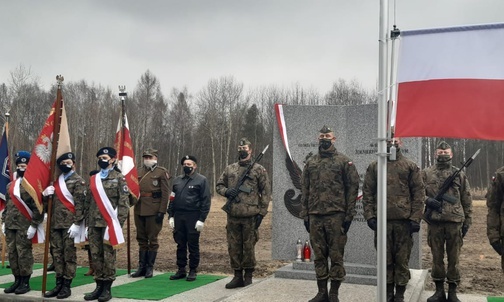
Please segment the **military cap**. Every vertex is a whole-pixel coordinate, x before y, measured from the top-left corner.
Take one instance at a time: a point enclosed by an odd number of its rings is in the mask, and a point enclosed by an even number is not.
[[[197,158],[195,156],[189,155],[184,156],[181,160],[181,165],[183,165],[185,160],[191,160],[195,163],[197,163]]]
[[[15,160],[16,165],[21,164],[21,163],[28,164],[31,155],[30,154],[28,151],[18,151],[15,155],[16,159]]]
[[[71,152],[66,152],[68,153],[65,153],[59,156],[56,162],[59,164],[61,161],[69,159],[73,161],[74,163],[75,161],[75,154]]]
[[[99,150],[96,155],[96,157],[100,156],[105,154],[110,156],[111,158],[115,158],[117,154],[116,150],[114,148],[110,147],[104,147],[100,149]]]
[[[320,133],[329,133],[333,132],[333,130],[325,125],[324,125],[320,131]]]
[[[142,157],[149,156],[153,156],[158,157],[158,150],[151,148],[147,148],[149,149],[146,149],[143,153]]]
[[[436,149],[447,150],[447,149],[451,149],[451,147],[447,142],[443,141],[441,141],[438,145]]]
[[[239,146],[244,146],[246,145],[251,146],[251,142],[245,137],[244,137],[242,138],[241,138],[239,142]]]

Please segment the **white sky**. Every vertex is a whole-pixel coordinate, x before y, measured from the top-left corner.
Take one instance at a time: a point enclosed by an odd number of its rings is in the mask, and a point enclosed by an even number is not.
[[[77,1],[56,1],[0,0],[0,82],[9,83],[11,71],[21,64],[30,69],[46,90],[55,80],[55,74],[62,74],[67,81],[86,80],[116,89],[122,83],[130,91],[134,89],[140,76],[148,69],[160,80],[163,92],[166,96],[172,88],[187,86],[191,93],[195,93],[205,86],[209,79],[232,75],[248,89],[268,84],[289,88],[295,83],[326,93],[337,78],[356,79],[367,89],[376,88],[378,74],[379,0],[335,0],[329,1],[307,0],[256,0],[252,1],[228,0],[178,0],[140,1],[136,0],[108,1],[97,0]],[[398,26],[401,30],[503,22],[504,0],[398,0],[395,14]],[[394,1],[390,0],[390,25],[394,19]]]

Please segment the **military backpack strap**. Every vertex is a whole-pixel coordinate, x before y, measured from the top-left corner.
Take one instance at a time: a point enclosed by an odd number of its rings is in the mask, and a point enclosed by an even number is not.
[[[150,173],[153,171],[150,170],[146,173],[145,173],[139,181],[139,185],[145,177]]]

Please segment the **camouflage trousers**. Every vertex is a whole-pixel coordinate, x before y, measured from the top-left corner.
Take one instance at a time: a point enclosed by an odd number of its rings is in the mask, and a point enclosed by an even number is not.
[[[255,251],[255,245],[259,239],[258,232],[255,228],[255,217],[251,217],[239,218],[228,215],[226,228],[227,234],[228,251],[230,259],[231,268],[234,270],[252,269],[256,267]]]
[[[159,247],[158,236],[162,228],[163,223],[156,223],[156,215],[146,216],[141,216],[135,214],[134,217],[136,229],[137,233],[136,238],[138,242],[140,252],[141,251],[150,251],[157,252]]]
[[[409,270],[409,261],[413,243],[413,239],[410,230],[410,220],[388,220],[387,225],[387,284],[394,283],[401,286],[406,286],[411,278]],[[376,231],[375,233],[375,249],[377,244]]]
[[[342,225],[345,218],[345,213],[340,213],[329,215],[309,215],[310,225],[310,240],[314,255],[314,263],[317,280],[322,280],[327,279],[343,281],[346,274],[344,266],[344,250],[347,240],[347,235],[343,233]],[[328,258],[332,261],[329,269]]]
[[[8,254],[9,264],[11,269],[14,276],[30,276],[33,272],[33,268],[34,260],[32,250],[32,243],[30,239],[27,239],[26,230],[6,229],[5,233],[6,241],[8,249]]]
[[[76,248],[74,244],[74,239],[70,238],[67,229],[51,229],[51,239],[50,237],[53,260],[55,268],[56,278],[60,277],[64,277],[66,279],[72,279],[75,277],[77,264],[76,262],[77,258],[76,252]]]
[[[450,222],[433,222],[428,227],[428,235],[427,240],[429,247],[430,245],[433,260],[431,276],[434,281],[444,281],[446,277],[448,283],[460,283],[459,258],[461,249],[463,242],[461,230],[462,228],[462,223]],[[448,265],[446,270],[444,265],[445,245]]]
[[[88,236],[89,244],[94,271],[94,279],[104,281],[114,281],[116,276],[116,270],[115,266],[116,262],[116,251],[111,245],[104,243],[104,239],[105,228],[99,227],[88,227]]]

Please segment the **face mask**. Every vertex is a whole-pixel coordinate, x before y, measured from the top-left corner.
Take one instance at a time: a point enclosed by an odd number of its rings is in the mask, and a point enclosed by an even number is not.
[[[147,168],[151,168],[158,163],[157,162],[156,160],[144,160],[144,164]]]
[[[445,163],[450,161],[451,160],[450,155],[438,155],[437,158],[437,162],[441,163]]]
[[[72,169],[72,165],[68,165],[62,164],[64,165],[59,165],[59,168],[62,172],[63,173],[65,174],[71,171]]]
[[[247,158],[248,154],[249,156],[248,151],[242,150],[240,150],[239,152],[238,150],[239,156],[240,157],[238,158],[243,159]]]
[[[109,161],[107,160],[103,160],[99,159],[98,162],[98,166],[102,169],[106,169],[109,165]]]
[[[193,167],[184,166],[183,169],[185,174],[188,175],[193,171]]]
[[[23,168],[19,168],[15,171],[17,172],[17,176],[19,177],[23,177],[25,172],[25,169]]]
[[[320,139],[322,140],[319,140],[319,144],[320,148],[324,149],[325,150],[330,148],[332,144],[331,140],[324,139]]]

